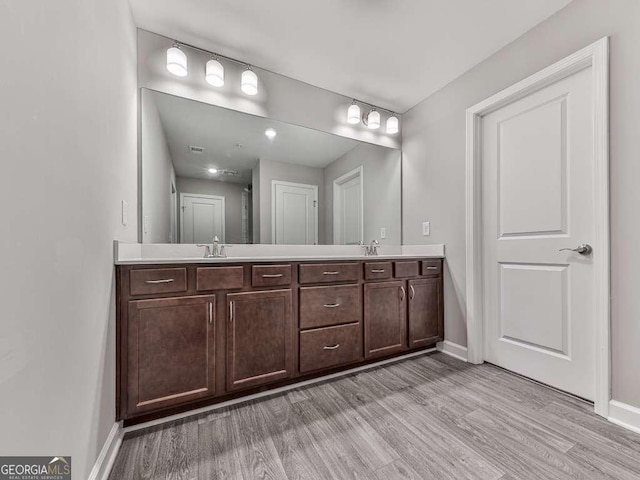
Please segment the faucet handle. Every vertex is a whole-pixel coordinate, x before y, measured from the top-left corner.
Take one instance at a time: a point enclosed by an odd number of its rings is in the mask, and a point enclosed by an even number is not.
[[[220,246],[220,250],[219,255],[221,257],[226,257],[225,247],[228,248],[232,248],[233,246],[234,245],[224,244]]]
[[[199,247],[203,247],[205,248],[204,257],[202,258],[209,258],[212,256],[211,252],[210,245],[206,244],[198,244],[195,246]]]

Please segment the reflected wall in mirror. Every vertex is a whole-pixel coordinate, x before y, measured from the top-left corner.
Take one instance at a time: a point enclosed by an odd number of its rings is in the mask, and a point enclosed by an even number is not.
[[[142,88],[141,99],[141,242],[146,243],[210,243],[215,235],[223,243],[304,244],[349,244],[368,243],[377,238],[381,244],[401,245],[401,151],[289,124]]]

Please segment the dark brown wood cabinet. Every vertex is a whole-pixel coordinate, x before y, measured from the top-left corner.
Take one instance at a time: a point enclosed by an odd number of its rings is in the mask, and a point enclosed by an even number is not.
[[[117,287],[117,344],[116,415],[127,426],[319,376],[433,346],[444,337],[443,313],[442,260],[437,258],[384,259],[368,257],[349,261],[247,262],[118,265],[116,269]]]
[[[406,312],[406,289],[404,281],[390,281],[386,282],[364,284],[364,337],[365,357],[369,358],[387,355],[401,351],[406,348],[407,329]]]
[[[227,302],[229,314],[227,330],[227,387],[230,391],[263,385],[290,377],[293,372],[293,338],[294,334],[292,316],[292,291],[288,289],[257,292],[236,293],[227,295]]]
[[[439,277],[433,278],[417,279],[408,281],[408,308],[409,348],[431,345],[444,339],[444,318],[443,299],[441,289],[441,281]]]
[[[128,338],[128,412],[139,413],[193,401],[215,395],[215,295],[187,297],[131,301],[129,305]]]

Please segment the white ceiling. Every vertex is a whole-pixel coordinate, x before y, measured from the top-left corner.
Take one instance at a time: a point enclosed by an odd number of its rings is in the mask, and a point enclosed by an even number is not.
[[[358,141],[303,127],[284,123],[158,92],[146,90],[143,99],[152,98],[156,104],[172,158],[177,176],[212,179],[244,184],[251,183],[251,172],[260,158],[279,162],[323,168],[358,145]],[[212,167],[237,171],[241,174],[236,177],[210,175],[207,170]],[[274,128],[278,134],[270,141],[265,135],[266,128]],[[204,154],[194,154],[189,151],[190,146],[204,147]]]
[[[570,0],[187,0],[130,0],[138,27],[208,49],[308,83],[402,113],[415,105],[568,4]]]

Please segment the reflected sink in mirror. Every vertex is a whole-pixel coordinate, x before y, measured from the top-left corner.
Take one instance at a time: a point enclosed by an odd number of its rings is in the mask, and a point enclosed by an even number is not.
[[[150,90],[141,88],[141,243],[163,243],[206,244],[216,235],[222,244],[341,245],[368,244],[375,238],[383,245],[401,245],[401,150],[371,144],[340,136]]]

